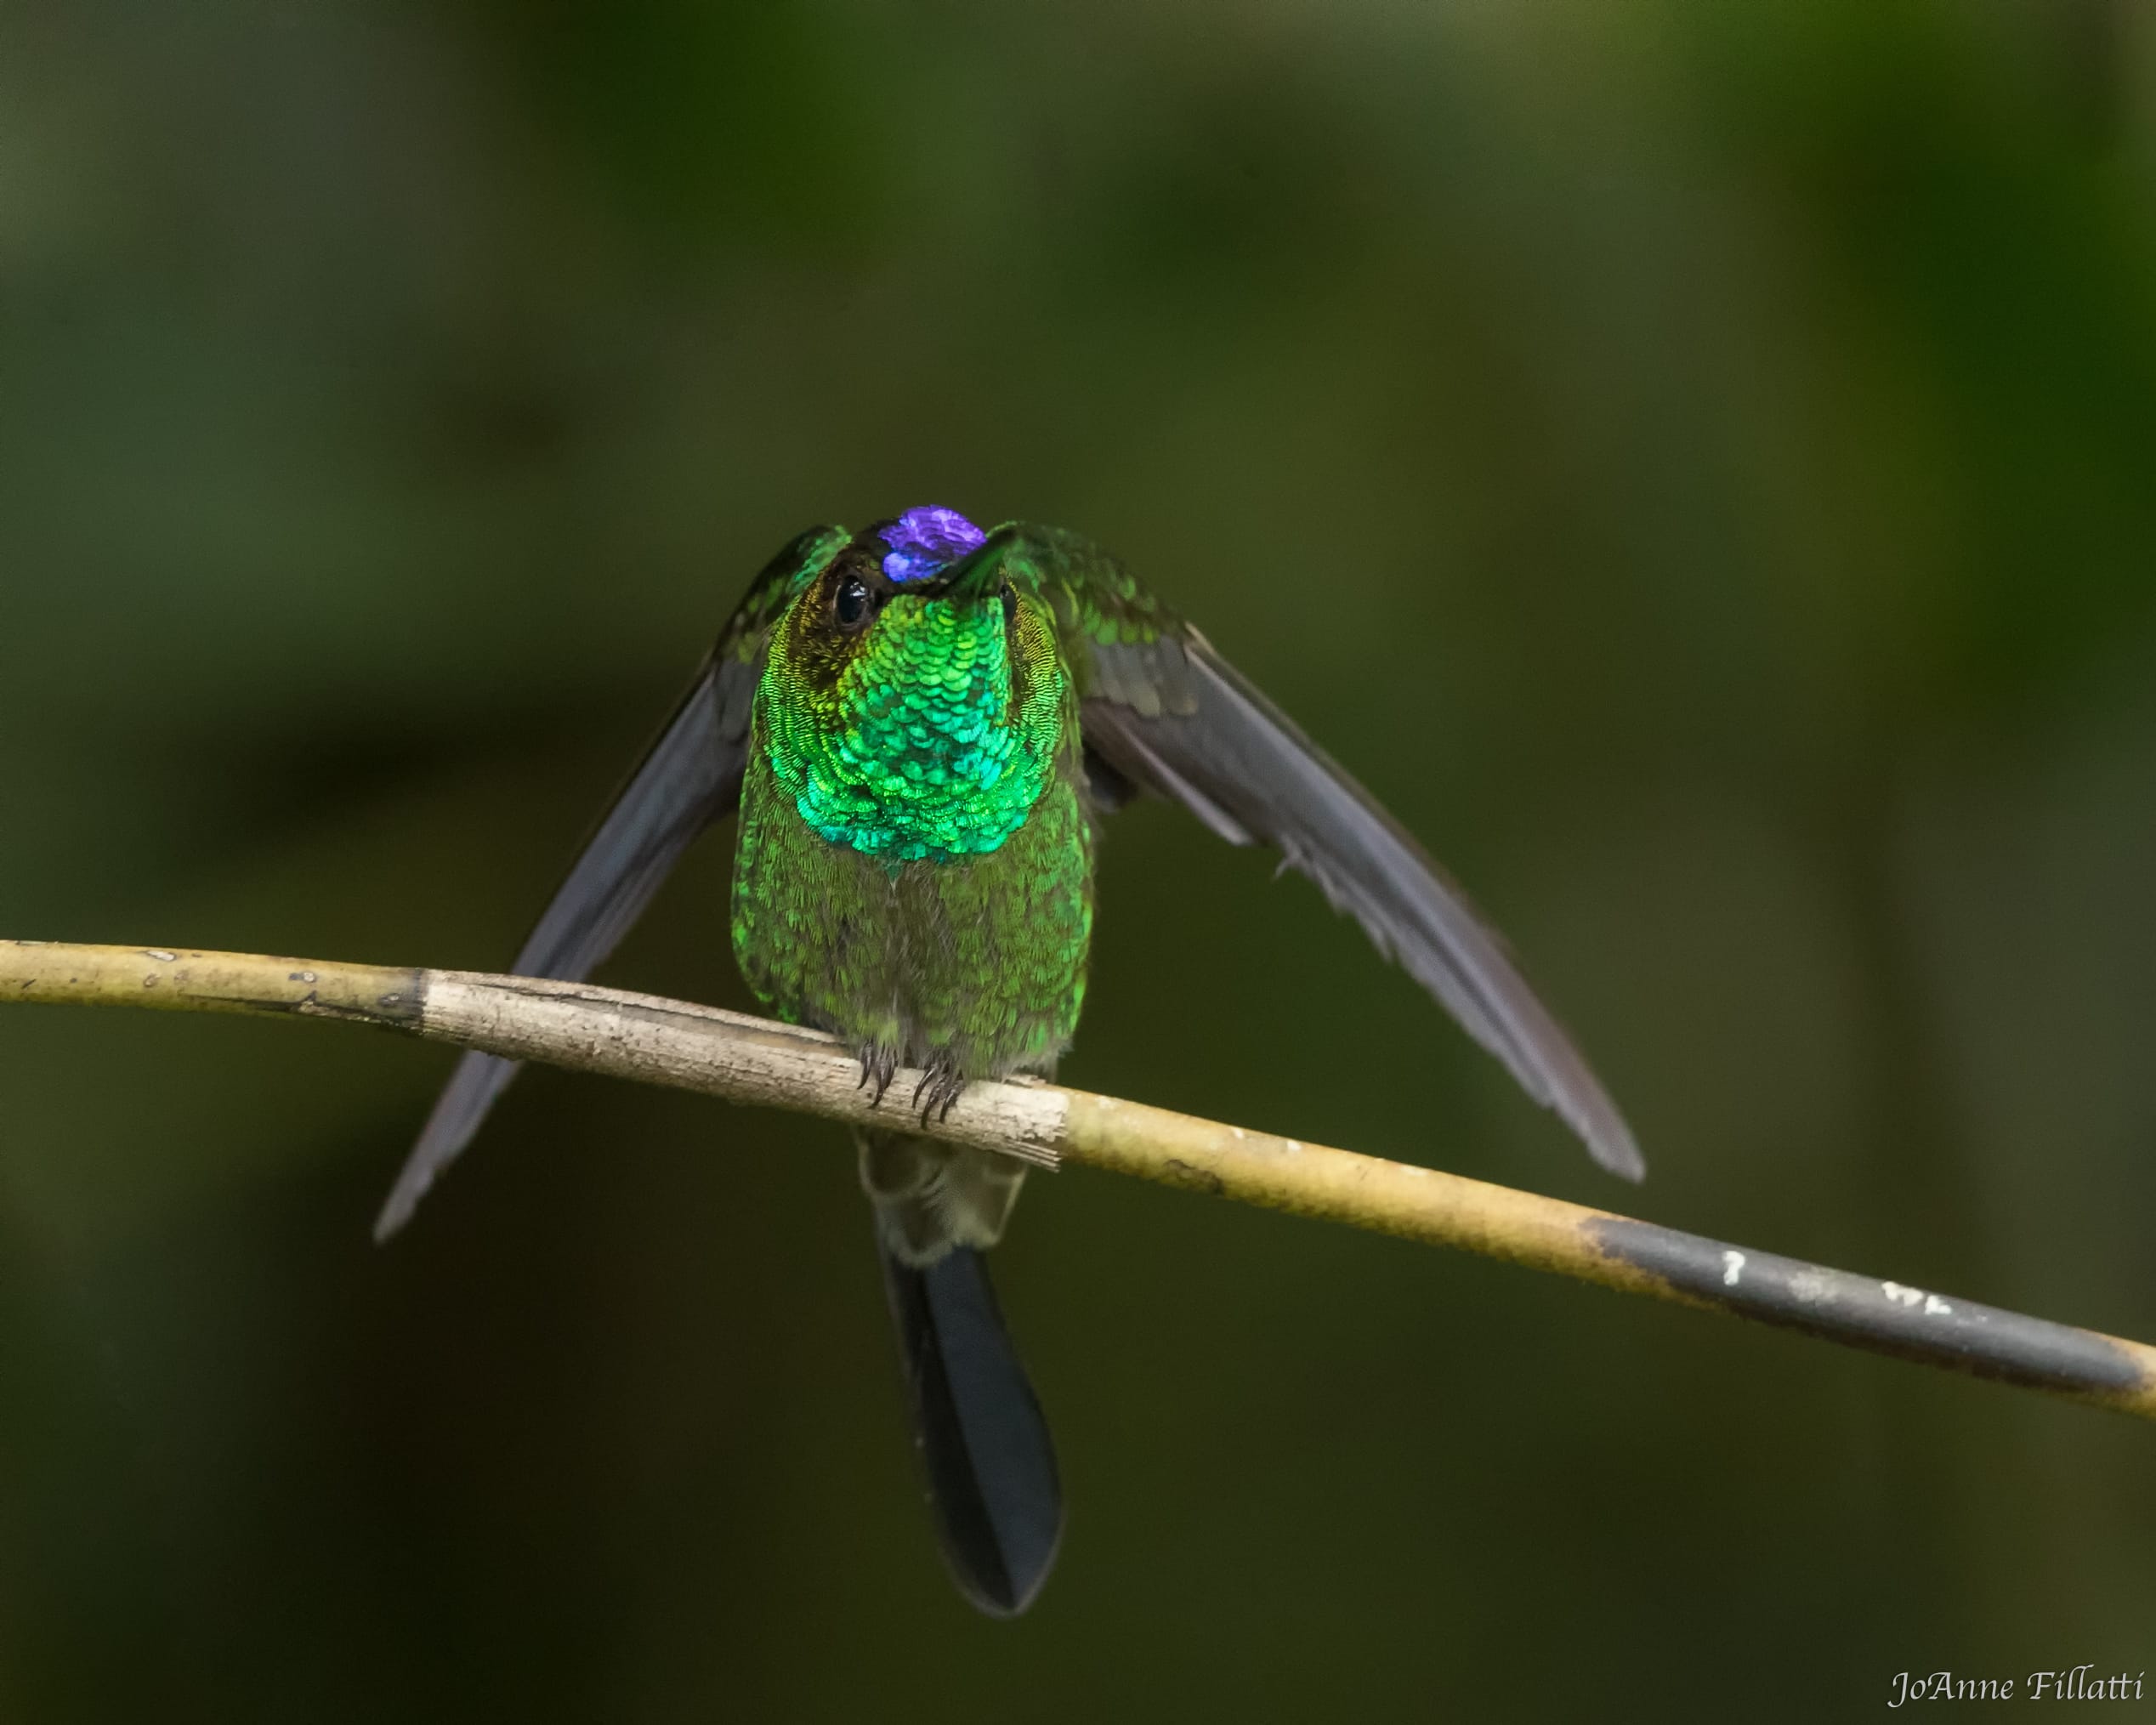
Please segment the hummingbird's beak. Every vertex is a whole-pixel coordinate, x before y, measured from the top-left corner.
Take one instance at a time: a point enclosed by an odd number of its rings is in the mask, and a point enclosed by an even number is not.
[[[1005,527],[990,535],[979,547],[949,567],[928,590],[930,596],[962,602],[976,601],[998,593],[1003,583],[1002,560],[1018,535],[1015,527]]]

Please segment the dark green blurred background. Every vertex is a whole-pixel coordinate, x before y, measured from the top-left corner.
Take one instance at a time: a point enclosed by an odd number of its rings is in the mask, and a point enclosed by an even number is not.
[[[1637,1194],[1608,1180],[1311,891],[1155,806],[1115,822],[1075,1083],[1538,1189],[2123,1334],[2156,1335],[2156,30],[2132,1],[1224,4],[10,0],[0,32],[0,931],[485,968],[506,962],[581,834],[757,565],[797,528],[933,502],[1076,526],[1121,552],[1369,782],[1482,898],[1628,1107],[1654,1172]],[[1425,1250],[1078,1173],[1035,1183],[999,1272],[1062,1443],[1071,1511],[1061,1570],[1029,1620],[977,1620],[943,1579],[911,1472],[864,1209],[833,1129],[677,1096],[535,1072],[394,1250],[369,1246],[370,1217],[451,1058],[440,1050],[319,1026],[24,1009],[0,1015],[0,1716],[42,1721],[1842,1717],[1879,1709],[1894,1671],[2156,1665],[2156,1433],[2119,1419]],[[742,1006],[723,932],[729,829],[701,850],[606,977]]]

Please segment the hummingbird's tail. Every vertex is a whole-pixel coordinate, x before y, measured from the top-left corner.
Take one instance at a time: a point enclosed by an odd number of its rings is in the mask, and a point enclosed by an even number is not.
[[[888,1252],[905,1263],[923,1268],[939,1262],[954,1246],[986,1248],[998,1243],[1023,1181],[1025,1166],[1012,1158],[979,1149],[948,1144],[918,1136],[877,1129],[856,1130],[861,1183],[876,1208],[879,1235]]]
[[[902,1352],[909,1410],[943,1551],[959,1587],[979,1609],[997,1616],[1016,1615],[1030,1605],[1053,1563],[1062,1529],[1063,1507],[1057,1463],[1045,1418],[1006,1328],[980,1253],[967,1246],[954,1246],[931,1265],[903,1262],[879,1231],[887,1291]]]

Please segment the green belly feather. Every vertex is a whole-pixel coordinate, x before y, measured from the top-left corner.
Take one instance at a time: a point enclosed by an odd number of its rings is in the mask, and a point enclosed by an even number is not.
[[[1073,1036],[1082,1000],[1092,921],[1092,826],[1069,777],[1055,771],[1024,818],[992,852],[893,861],[829,839],[810,826],[759,749],[752,752],[744,785],[732,905],[733,939],[740,970],[761,1000],[781,1017],[829,1030],[855,1049],[888,1048],[905,1064],[924,1065],[940,1054],[967,1078],[1048,1070]]]

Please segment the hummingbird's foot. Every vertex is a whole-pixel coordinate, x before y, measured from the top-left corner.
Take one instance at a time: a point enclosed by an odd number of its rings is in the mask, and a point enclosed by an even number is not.
[[[920,1120],[925,1126],[932,1118],[945,1119],[967,1083],[950,1050],[944,1049],[933,1055],[916,1085],[911,1104],[918,1109]]]
[[[862,1074],[856,1089],[865,1087],[873,1081],[874,1088],[871,1101],[871,1108],[879,1105],[892,1081],[897,1064],[897,1050],[889,1045],[870,1043],[862,1046],[859,1052]]]

